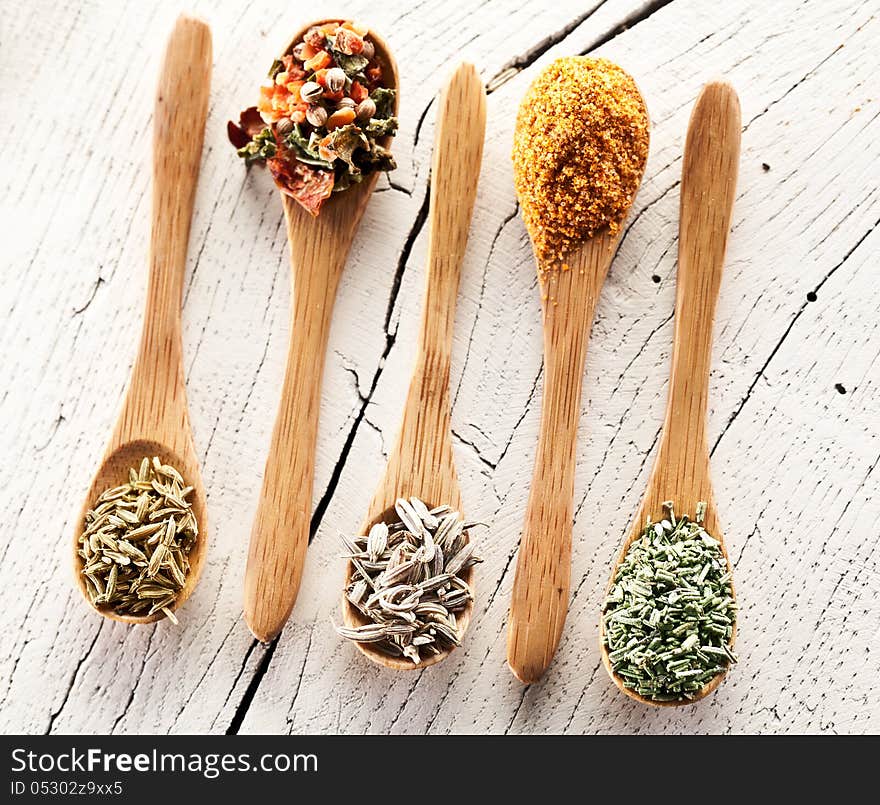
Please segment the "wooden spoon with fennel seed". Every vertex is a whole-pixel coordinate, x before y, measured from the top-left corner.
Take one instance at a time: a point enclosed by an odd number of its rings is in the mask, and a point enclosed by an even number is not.
[[[537,78],[524,99],[517,120],[514,160],[520,204],[540,264],[544,340],[544,385],[538,447],[518,557],[509,615],[507,661],[514,675],[524,683],[536,682],[550,664],[559,642],[567,612],[569,598],[575,461],[586,347],[598,297],[620,238],[623,223],[640,182],[648,152],[648,112],[632,78],[612,63],[582,56],[555,61]],[[568,209],[582,208],[585,198],[599,210],[614,209],[616,216],[565,254],[549,271],[543,264],[546,233]],[[561,214],[559,207],[562,169],[571,169],[572,151],[585,152],[589,144],[595,162],[575,167],[584,171],[581,183],[589,184],[586,190],[573,190]],[[594,98],[568,120],[555,117],[553,92],[574,89],[564,97]],[[555,150],[561,155],[557,171],[534,174],[532,162]],[[631,140],[622,136],[611,155],[607,135],[613,138],[619,130],[640,132]],[[622,163],[629,166],[629,187],[624,188],[613,183]],[[626,108],[617,106],[625,95]]]
[[[475,201],[485,135],[486,93],[474,66],[463,62],[447,80],[439,100],[431,176],[430,220],[426,290],[416,363],[406,400],[400,434],[396,445],[389,455],[387,468],[369,507],[362,533],[367,534],[379,521],[392,522],[398,519],[393,506],[398,498],[416,496],[430,506],[448,505],[461,512],[461,495],[452,449],[449,380],[454,320],[461,265],[466,250],[471,216]],[[420,669],[435,664],[449,655],[450,649],[426,658],[416,665],[406,657],[395,657],[370,643],[356,643],[361,652],[373,662],[394,670]],[[370,621],[343,595],[343,617],[346,627],[362,627]],[[457,629],[460,639],[468,626],[473,608],[473,600],[458,614]],[[472,587],[473,569],[468,568],[461,577]],[[349,560],[346,573],[346,587],[355,569]]]

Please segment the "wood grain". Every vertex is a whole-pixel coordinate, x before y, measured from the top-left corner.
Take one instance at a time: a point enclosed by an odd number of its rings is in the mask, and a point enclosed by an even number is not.
[[[281,398],[263,474],[263,480],[250,540],[244,586],[244,617],[255,638],[268,643],[280,633],[294,606],[299,589],[309,537],[320,398],[326,350],[336,292],[356,231],[379,176],[376,172],[357,185],[328,199],[317,218],[281,192],[292,268],[292,323],[285,374],[281,389]],[[396,62],[384,42],[375,32],[370,32],[387,86],[399,89]],[[309,27],[332,21],[326,18],[306,25],[294,35],[284,53],[289,52]],[[395,113],[400,99],[395,97]]]
[[[741,121],[739,98],[730,83],[715,81],[705,85],[697,100],[689,123],[684,152],[680,200],[680,229],[672,363],[666,414],[655,461],[642,502],[612,572],[613,577],[630,544],[642,535],[647,517],[657,523],[667,515],[662,503],[673,500],[677,514],[695,515],[697,503],[705,502],[704,528],[719,541],[726,558],[730,561],[721,529],[711,480],[709,444],[706,433],[713,327],[733,209],[740,155]],[[633,699],[656,706],[680,706],[690,701],[656,702],[644,698],[625,686],[622,679],[613,673],[603,639],[602,652],[603,664],[617,687]],[[691,701],[697,701],[715,690],[726,674],[722,672],[698,691]]]
[[[568,606],[570,587],[574,482],[578,427],[581,411],[581,397],[587,344],[598,298],[616,249],[618,237],[607,233],[594,237],[566,259],[569,270],[547,272],[541,284],[544,340],[544,384],[538,445],[518,557],[509,614],[507,656],[510,669],[522,683],[537,682],[550,663],[560,640]]]
[[[200,533],[189,555],[190,569],[183,587],[170,608],[176,610],[189,598],[198,582],[207,551],[208,535],[205,495],[187,409],[181,334],[181,300],[190,226],[199,171],[209,97],[212,52],[210,28],[201,20],[183,14],[175,25],[166,45],[156,96],[153,138],[153,193],[148,288],[141,339],[125,401],[100,466],[92,482],[76,524],[73,543],[74,574],[78,587],[88,602],[89,596],[81,573],[82,561],[77,552],[86,514],[102,491],[127,481],[129,468],[138,468],[143,458],[156,456],[177,469],[193,489],[190,498]],[[150,616],[119,615],[109,609],[100,608],[105,617],[129,623],[148,623],[165,617],[161,611]]]
[[[0,266],[0,450],[0,506],[6,539],[0,543],[0,730],[9,733],[508,733],[877,733],[876,680],[880,674],[880,546],[863,536],[880,515],[880,437],[874,415],[880,402],[880,324],[876,315],[880,142],[875,53],[880,23],[872,3],[735,0],[719,5],[700,2],[453,0],[440,4],[346,2],[345,11],[387,33],[401,69],[401,128],[393,146],[399,169],[377,183],[340,280],[325,364],[312,503],[314,532],[294,613],[273,648],[257,644],[240,615],[247,544],[284,374],[291,306],[285,220],[269,175],[244,170],[224,132],[307,13],[279,0],[202,3],[213,29],[215,54],[211,101],[185,276],[182,329],[189,410],[210,509],[210,550],[200,583],[183,609],[180,628],[165,621],[136,629],[93,616],[70,583],[70,541],[79,506],[121,406],[141,329],[150,223],[150,169],[153,97],[162,49],[180,4],[31,0],[4,17],[0,143],[17,158],[0,161],[5,247]],[[714,694],[691,708],[647,708],[619,694],[602,667],[597,635],[599,608],[611,568],[647,484],[665,414],[673,337],[681,159],[689,115],[702,83],[718,74],[728,76],[741,94],[743,134],[739,183],[715,324],[707,432],[718,511],[737,578],[739,662]],[[540,682],[525,688],[505,667],[507,612],[537,443],[543,382],[541,314],[533,258],[512,190],[510,154],[515,107],[538,70],[557,57],[590,51],[619,63],[636,78],[652,112],[652,150],[642,186],[598,303],[586,367],[576,461],[569,616],[554,661]],[[486,84],[508,75],[487,98],[487,138],[456,312],[450,379],[455,463],[468,516],[492,523],[480,542],[476,606],[463,648],[422,675],[387,672],[340,645],[330,619],[338,619],[341,566],[338,533],[358,530],[397,436],[420,333],[427,256],[427,202],[437,95],[452,64],[473,61]],[[52,98],[40,108],[40,127],[65,134],[34,143],[34,116],[21,114],[21,98]]]
[[[462,497],[454,462],[451,427],[449,381],[456,303],[482,158],[486,116],[486,94],[473,64],[461,63],[444,86],[439,99],[431,176],[427,277],[417,355],[395,448],[389,454],[387,468],[370,504],[361,533],[366,534],[377,521],[397,522],[394,503],[400,498],[418,497],[431,507],[445,504],[462,513]],[[410,659],[390,656],[368,643],[357,643],[362,653],[375,663],[396,670],[412,670],[416,667]],[[356,627],[369,622],[344,596],[343,615],[347,625]],[[472,601],[457,616],[459,636],[465,635],[474,608]],[[425,668],[447,658],[449,651],[430,656],[417,667]],[[474,589],[472,566],[462,577]],[[349,562],[346,573],[346,587],[351,577],[352,568]]]

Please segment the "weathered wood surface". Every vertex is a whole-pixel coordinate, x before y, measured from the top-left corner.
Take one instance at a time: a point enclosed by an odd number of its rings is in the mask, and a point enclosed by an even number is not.
[[[67,561],[74,516],[117,414],[135,350],[146,279],[151,108],[161,49],[179,4],[36,1],[5,16],[1,61],[3,251],[0,332],[0,507],[4,523],[0,557],[0,730],[7,732],[863,732],[880,730],[880,493],[880,333],[875,292],[880,230],[880,109],[875,76],[880,4],[871,2],[539,2],[347,3],[351,14],[375,24],[398,54],[403,86],[397,172],[381,183],[364,219],[339,291],[324,382],[315,489],[315,529],[298,603],[280,639],[267,648],[254,642],[241,617],[245,554],[283,370],[290,300],[282,216],[271,181],[257,170],[246,176],[224,135],[225,121],[252,97],[265,65],[301,20],[288,2],[194,4],[213,24],[215,59],[212,99],[185,287],[184,340],[189,402],[211,517],[212,548],[200,585],[181,613],[182,623],[131,628],[96,617],[78,598]],[[743,605],[738,640],[741,661],[715,695],[692,707],[654,712],[622,697],[602,670],[597,642],[598,606],[611,563],[647,480],[665,405],[672,330],[679,179],[687,116],[703,80],[728,76],[742,97],[744,132],[738,194],[716,325],[709,430],[716,497]],[[514,203],[509,158],[514,109],[535,71],[555,56],[594,50],[621,63],[639,82],[653,118],[652,148],[643,188],[600,300],[586,369],[576,485],[571,608],[556,659],[541,682],[524,688],[504,666],[507,606],[536,442],[541,388],[540,304],[529,246]],[[484,164],[458,306],[452,373],[456,457],[466,509],[494,523],[483,544],[479,599],[465,647],[438,667],[403,675],[379,670],[332,634],[343,571],[335,531],[357,528],[396,434],[417,338],[425,258],[424,210],[433,128],[433,93],[458,57],[472,60],[491,87]]]

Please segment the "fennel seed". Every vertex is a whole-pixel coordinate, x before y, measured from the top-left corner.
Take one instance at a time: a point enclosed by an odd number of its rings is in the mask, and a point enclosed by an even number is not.
[[[459,513],[444,505],[430,510],[418,497],[397,500],[395,507],[399,521],[390,525],[381,522],[371,527],[368,535],[350,539],[341,535],[354,570],[346,590],[347,599],[371,622],[359,627],[335,627],[339,635],[354,642],[371,643],[390,655],[407,657],[416,665],[461,643],[457,616],[473,599],[473,592],[462,576],[466,570],[480,561],[468,536],[469,528],[479,524],[463,522]]]

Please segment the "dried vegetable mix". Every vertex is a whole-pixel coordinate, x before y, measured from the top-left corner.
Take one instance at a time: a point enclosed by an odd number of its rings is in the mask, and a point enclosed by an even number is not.
[[[386,79],[367,28],[351,22],[332,23],[311,27],[289,53],[273,63],[266,83],[261,87],[258,105],[242,111],[238,125],[229,121],[228,136],[247,165],[265,162],[280,189],[316,216],[331,193],[343,191],[375,171],[391,171],[397,166],[386,147],[387,139],[395,134],[398,124],[395,112],[395,90],[384,85]]]
[[[541,72],[529,88],[519,108],[513,147],[514,183],[541,272],[558,267],[572,249],[601,230],[617,232],[639,186],[647,158],[649,142],[649,121],[646,107],[633,79],[622,69],[608,60],[576,56],[557,59]]]
[[[647,523],[641,536],[631,544],[618,568],[603,606],[604,642],[613,671],[627,687],[646,698],[658,701],[676,701],[690,699],[703,687],[737,659],[730,647],[736,618],[730,571],[720,544],[702,526],[705,504],[698,504],[695,522],[684,515],[676,519],[672,503],[667,501],[668,518],[658,523]]]
[[[390,655],[408,657],[416,666],[429,657],[461,644],[456,616],[473,600],[472,590],[463,577],[466,570],[482,560],[475,556],[473,542],[468,539],[468,530],[479,524],[463,522],[459,513],[444,505],[430,509],[418,498],[407,499],[398,499],[395,506],[399,521],[390,525],[380,522],[372,527],[368,535],[352,538],[342,537],[354,569],[346,593],[347,598],[371,623],[355,628],[337,627],[339,635],[356,642],[373,643]]]
[[[97,608],[107,608],[120,615],[147,616],[160,612],[172,622],[178,622],[171,608],[184,585],[190,568],[189,555],[198,535],[198,527],[195,515],[187,498],[193,490],[174,467],[163,463],[156,457],[144,457],[138,470],[130,469],[128,483],[105,490],[86,514],[78,552],[83,564],[81,572],[92,603]]]

